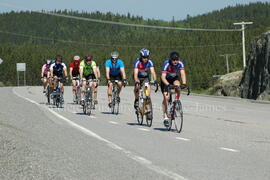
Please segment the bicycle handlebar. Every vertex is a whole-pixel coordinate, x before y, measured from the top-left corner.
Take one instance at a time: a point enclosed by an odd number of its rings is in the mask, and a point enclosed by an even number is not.
[[[169,90],[170,91],[174,89],[187,89],[188,91],[187,96],[189,96],[191,92],[189,86],[185,87],[180,86],[182,85],[178,86],[174,85],[170,85],[168,86]]]

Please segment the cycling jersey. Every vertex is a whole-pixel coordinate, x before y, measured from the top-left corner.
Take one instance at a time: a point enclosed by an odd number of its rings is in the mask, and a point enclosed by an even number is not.
[[[149,76],[149,69],[152,67],[154,67],[152,60],[149,59],[146,63],[143,63],[141,60],[141,58],[137,58],[135,61],[134,65],[134,69],[138,69],[138,78],[148,78]]]
[[[110,68],[110,75],[115,76],[119,75],[120,73],[121,75],[121,71],[120,68],[124,68],[124,64],[122,60],[118,59],[115,64],[114,62],[113,64],[112,60],[108,59],[110,60],[107,60],[105,66],[106,68]]]
[[[63,75],[63,70],[67,69],[66,68],[66,65],[64,63],[56,64],[58,63],[54,63],[50,66],[50,70],[53,70],[53,75],[58,77],[62,77]]]
[[[72,72],[72,76],[75,77],[79,75],[80,62],[76,63],[75,62],[71,62],[70,64],[70,68],[73,68]]]
[[[89,76],[90,74],[94,74],[94,73],[93,69],[96,68],[96,64],[95,61],[92,60],[89,65],[83,60],[80,64],[80,68],[83,68],[83,75],[85,76]]]
[[[50,65],[46,64],[45,63],[42,67],[43,75],[43,77],[47,77],[48,73],[50,70]]]
[[[166,78],[169,79],[175,79],[173,78],[177,77],[177,72],[181,70],[184,70],[184,65],[182,61],[180,60],[176,66],[172,66],[174,65],[170,64],[170,61],[168,60],[164,61],[164,62],[162,70],[162,73],[166,73]]]

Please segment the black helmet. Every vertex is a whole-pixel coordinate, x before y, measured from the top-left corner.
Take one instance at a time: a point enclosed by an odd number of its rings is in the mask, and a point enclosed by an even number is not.
[[[62,57],[63,59],[62,55],[57,55],[55,56],[55,60],[56,62],[59,58],[62,62]]]
[[[173,50],[170,54],[170,60],[179,60],[180,58],[180,56],[178,52],[174,51]]]

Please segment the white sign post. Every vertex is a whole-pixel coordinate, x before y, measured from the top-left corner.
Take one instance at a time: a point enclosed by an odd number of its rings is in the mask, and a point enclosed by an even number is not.
[[[24,72],[24,86],[26,86],[26,73],[25,75],[26,67],[26,63],[18,63],[16,64],[17,70],[17,86],[19,86],[20,77],[18,76],[20,76],[20,72]]]

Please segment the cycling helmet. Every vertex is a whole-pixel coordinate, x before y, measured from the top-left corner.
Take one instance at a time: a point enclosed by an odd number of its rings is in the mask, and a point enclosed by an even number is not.
[[[150,51],[148,49],[144,48],[140,50],[140,56],[143,57],[147,57],[147,59],[150,55]]]
[[[113,51],[111,54],[111,59],[118,59],[119,55],[120,54],[116,51]]]
[[[173,50],[170,54],[170,60],[179,60],[180,58],[180,56],[178,52],[174,51]]]
[[[85,57],[85,61],[91,61],[93,58],[93,56],[88,55],[86,56]]]
[[[73,60],[76,62],[80,61],[80,56],[74,56]]]
[[[63,57],[60,55],[56,55],[55,57],[55,61],[57,61],[59,58],[62,62]]]
[[[47,59],[49,60],[46,60],[46,64],[49,65],[51,64],[51,60]]]

